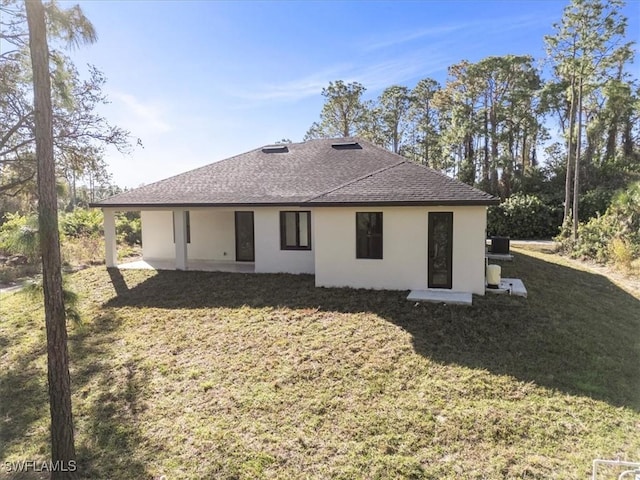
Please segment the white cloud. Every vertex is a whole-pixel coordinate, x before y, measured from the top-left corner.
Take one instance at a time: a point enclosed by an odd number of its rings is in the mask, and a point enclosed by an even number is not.
[[[241,90],[235,90],[229,94],[251,102],[269,102],[296,101],[311,97],[319,97],[323,88],[327,87],[330,81],[342,80],[348,83],[355,81],[362,83],[368,90],[375,91],[397,83],[402,83],[421,76],[427,76],[434,71],[446,69],[451,60],[441,53],[430,49],[401,53],[396,53],[373,61],[366,59],[356,59],[353,63],[336,65],[330,68],[300,78],[294,79],[278,84],[256,84]]]
[[[441,53],[432,51],[432,49],[427,49],[410,52],[410,54],[396,55],[386,60],[353,71],[354,78],[372,91],[380,90],[395,84],[404,84],[410,80],[418,78],[423,78],[432,75],[435,71],[445,70],[450,63],[450,59]]]
[[[245,89],[232,92],[232,95],[248,100],[259,101],[295,101],[310,97],[319,95],[322,89],[328,85],[329,81],[340,79],[344,78],[344,71],[349,68],[344,65],[336,65],[318,72],[313,73],[303,77],[291,80],[278,84],[272,84],[252,85],[250,90]]]
[[[399,32],[381,39],[367,42],[362,44],[361,48],[365,51],[370,51],[382,49],[390,47],[427,37],[434,37],[451,34],[454,32],[459,31],[465,28],[467,24],[458,24],[456,25],[446,25],[405,32]]]
[[[409,31],[399,31],[379,39],[363,42],[359,47],[365,52],[385,49],[418,40],[429,38],[430,45],[437,45],[454,39],[461,42],[471,37],[475,37],[483,32],[496,30],[504,32],[525,29],[531,27],[550,24],[553,19],[543,16],[524,15],[513,17],[497,17],[489,20],[485,18],[453,24],[436,26]]]
[[[163,118],[164,112],[162,107],[156,104],[144,103],[133,95],[127,93],[117,92],[111,92],[110,96],[113,100],[112,108],[123,109],[118,111],[118,120],[117,124],[123,126],[139,137],[142,134],[149,135],[166,133],[171,130],[171,126]]]

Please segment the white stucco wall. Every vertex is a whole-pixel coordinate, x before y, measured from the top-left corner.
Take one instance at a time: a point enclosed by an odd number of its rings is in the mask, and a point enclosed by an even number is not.
[[[225,210],[190,210],[190,219],[191,241],[188,247],[188,257],[192,259],[202,260],[202,259],[231,262],[235,261],[235,225],[234,212]]]
[[[240,211],[254,211],[255,269],[256,273],[314,273],[313,230],[311,242],[312,250],[280,250],[280,211],[293,211],[302,209],[291,208],[262,207],[250,209],[236,209]],[[191,240],[187,247],[189,260],[210,260],[235,262],[235,210],[219,209],[190,209],[190,218]],[[175,259],[175,247],[173,239],[172,212],[168,211],[141,211],[143,256],[147,260]]]
[[[393,289],[427,289],[427,243],[428,211],[453,212],[453,245],[452,290],[484,294],[486,206],[467,207],[382,207],[378,208],[342,207],[323,207],[311,208],[311,250],[280,250],[280,211],[306,210],[287,207],[258,207],[244,210],[254,211],[255,269],[256,273],[316,273],[316,286],[348,286],[360,288]],[[218,209],[190,209],[191,242],[188,246],[188,258],[198,260],[235,261],[235,221],[234,210]],[[147,259],[175,259],[175,247],[173,240],[171,211],[142,211],[143,256]],[[383,260],[355,259],[355,214],[359,211],[383,211]]]
[[[175,259],[175,246],[173,240],[173,228],[172,224],[173,218],[171,211],[142,211],[141,213],[143,258],[148,260],[163,259]]]
[[[314,273],[314,244],[315,230],[313,226],[313,211],[311,215],[311,250],[280,250],[280,211],[306,211],[311,210],[291,207],[263,207],[254,209],[255,245],[255,273]]]
[[[234,215],[233,211],[196,209],[198,210],[190,210],[190,242],[187,246],[188,258],[198,260],[235,261],[235,242]],[[171,211],[157,211],[141,211],[143,258],[148,259],[175,259],[175,247],[173,233],[173,216]]]
[[[427,289],[427,231],[429,211],[453,211],[453,245],[452,290],[484,294],[484,274],[486,207],[385,207],[375,208],[324,207],[314,209],[315,271],[317,286],[347,286],[382,289]],[[355,259],[355,213],[364,211],[383,212],[383,259]]]
[[[481,295],[485,295],[485,271],[486,239],[486,217],[487,207],[482,206],[474,207],[459,207],[454,210],[453,241],[454,246],[453,259],[453,290],[460,291],[466,291]]]

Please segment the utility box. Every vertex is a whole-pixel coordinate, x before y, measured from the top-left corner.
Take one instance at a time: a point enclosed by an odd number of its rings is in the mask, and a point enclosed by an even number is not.
[[[510,241],[509,237],[491,237],[491,253],[496,254],[510,254]]]

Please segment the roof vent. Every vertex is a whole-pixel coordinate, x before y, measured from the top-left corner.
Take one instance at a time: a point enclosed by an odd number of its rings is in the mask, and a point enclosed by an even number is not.
[[[262,152],[265,153],[284,153],[288,152],[288,147],[285,145],[272,145],[270,146],[266,146],[262,148]]]
[[[346,141],[344,142],[336,142],[331,144],[332,148],[339,149],[362,149],[362,148],[358,142],[354,141]]]

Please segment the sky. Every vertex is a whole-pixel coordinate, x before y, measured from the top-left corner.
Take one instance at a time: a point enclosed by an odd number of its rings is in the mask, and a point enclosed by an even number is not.
[[[109,148],[104,156],[115,184],[121,187],[136,187],[287,138],[295,142],[301,141],[311,124],[318,119],[323,103],[322,88],[337,80],[361,82],[367,89],[364,99],[375,99],[385,87],[397,84],[413,87],[421,79],[429,77],[445,84],[448,66],[464,60],[475,62],[492,55],[529,54],[540,60],[544,57],[544,35],[553,34],[553,24],[560,21],[568,0],[510,0],[336,1],[211,1],[91,0],[59,3],[64,6],[79,4],[98,32],[98,41],[69,52],[81,72],[91,63],[108,77],[104,90],[111,102],[99,111],[113,124],[129,130],[134,141],[139,138],[143,144],[127,156]],[[628,39],[640,43],[640,0],[630,0],[623,11],[629,19]],[[634,77],[640,77],[636,63]]]

